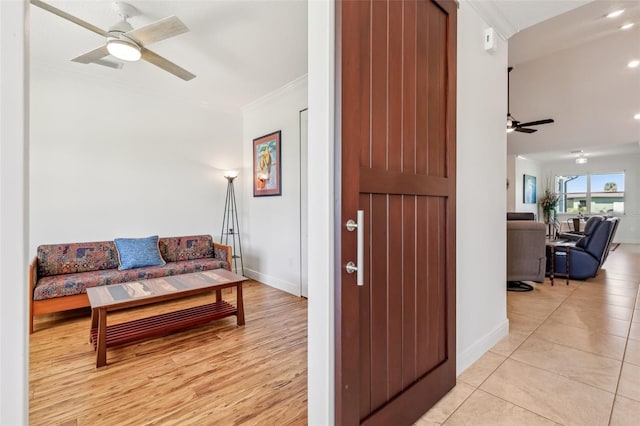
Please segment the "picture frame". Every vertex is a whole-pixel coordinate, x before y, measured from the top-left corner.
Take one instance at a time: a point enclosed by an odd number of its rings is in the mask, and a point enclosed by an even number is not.
[[[281,162],[281,131],[279,130],[254,139],[253,140],[253,197],[270,196],[280,196],[282,191]]]
[[[536,177],[534,176],[523,174],[523,204],[536,204],[537,200],[536,187]]]

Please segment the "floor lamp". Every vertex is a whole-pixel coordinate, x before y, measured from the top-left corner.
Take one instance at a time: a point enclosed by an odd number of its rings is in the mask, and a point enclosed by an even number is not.
[[[237,172],[226,172],[224,177],[227,179],[228,183],[224,211],[224,215],[220,240],[221,244],[232,246],[232,261],[235,273],[238,273],[238,261],[240,262],[242,275],[244,276],[244,269],[240,233],[233,181],[237,176]],[[238,249],[236,251],[236,241]]]

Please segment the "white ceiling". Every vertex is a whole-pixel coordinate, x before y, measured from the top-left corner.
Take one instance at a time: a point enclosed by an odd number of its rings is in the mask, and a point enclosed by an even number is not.
[[[509,41],[509,64],[515,67],[511,74],[511,88],[510,111],[519,121],[530,121],[553,117],[555,123],[536,127],[539,132],[532,134],[514,133],[508,134],[508,153],[513,154],[528,154],[526,158],[548,159],[552,157],[569,156],[570,151],[581,149],[593,156],[640,153],[640,120],[634,120],[632,115],[640,113],[640,68],[630,69],[626,64],[632,59],[640,59],[640,1],[603,1],[595,1],[530,27],[514,35]],[[618,18],[608,19],[603,16],[616,8],[625,8],[625,13]],[[622,31],[618,29],[625,22],[633,22],[637,25],[632,30]]]
[[[190,32],[150,45],[151,50],[195,74],[197,78],[186,82],[144,61],[125,63],[123,69],[117,70],[94,64],[78,64],[69,60],[104,44],[104,38],[88,30],[32,5],[31,10],[31,67],[40,73],[57,72],[90,76],[100,82],[120,86],[142,93],[190,102],[212,110],[235,110],[307,73],[307,2],[299,0],[220,1],[216,0],[169,1],[133,0],[129,2],[142,13],[128,20],[136,28],[174,14],[185,23]],[[44,0],[54,6],[105,30],[119,21],[110,1],[98,0],[70,1]]]
[[[632,146],[640,140],[640,121],[632,119],[633,114],[640,113],[640,67],[632,70],[625,65],[633,57],[640,59],[640,1],[532,0],[507,0],[485,1],[473,0],[469,3],[482,14],[488,13],[514,36],[509,40],[509,63],[516,66],[511,75],[511,113],[520,121],[530,121],[550,117],[557,123],[538,127],[536,134],[511,133],[508,137],[508,153],[527,154],[555,151],[566,153],[572,150],[606,146]],[[89,76],[99,82],[158,97],[185,101],[213,110],[233,111],[305,74],[307,70],[307,3],[303,0],[273,0],[239,1],[201,0],[167,1],[131,0],[142,15],[129,19],[135,28],[175,14],[190,28],[190,32],[150,45],[152,50],[197,75],[194,80],[186,82],[143,61],[126,64],[120,71],[93,64],[86,65],[70,62],[72,58],[95,48],[104,42],[103,37],[31,5],[31,67],[39,73],[56,72]],[[119,20],[109,1],[99,0],[70,1],[48,0],[51,4],[105,30]],[[618,7],[625,7],[625,13],[617,19],[604,19],[603,15]],[[622,32],[616,28],[628,20],[637,24],[633,30]]]

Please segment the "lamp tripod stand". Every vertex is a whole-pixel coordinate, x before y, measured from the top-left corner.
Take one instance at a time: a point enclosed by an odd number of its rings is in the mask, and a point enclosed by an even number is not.
[[[238,273],[238,261],[240,262],[242,275],[244,276],[244,269],[240,233],[233,181],[238,175],[230,173],[224,176],[228,181],[223,220],[220,243],[232,246],[232,261],[235,273]],[[238,250],[236,250],[236,240],[237,242]],[[231,239],[231,244],[228,243]]]

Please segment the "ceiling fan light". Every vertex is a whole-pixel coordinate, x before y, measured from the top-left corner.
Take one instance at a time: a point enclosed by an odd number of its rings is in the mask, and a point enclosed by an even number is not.
[[[589,160],[585,157],[578,157],[580,158],[576,158],[575,163],[578,164],[586,164],[588,161]]]
[[[107,49],[111,55],[119,59],[126,61],[138,61],[141,57],[141,51],[139,46],[132,42],[127,40],[117,39],[112,39],[107,42]]]
[[[625,9],[621,9],[613,11],[605,16],[608,18],[614,18],[619,16],[623,14],[624,10]]]

